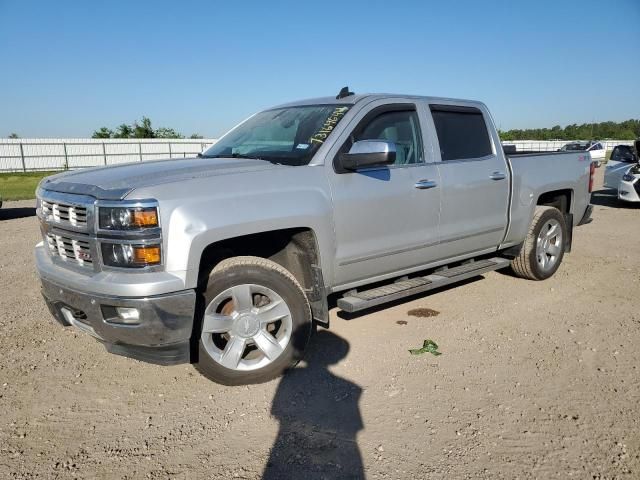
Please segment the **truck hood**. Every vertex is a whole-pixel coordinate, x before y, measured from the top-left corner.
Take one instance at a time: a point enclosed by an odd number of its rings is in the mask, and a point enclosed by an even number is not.
[[[284,168],[264,161],[228,158],[186,158],[183,159],[158,160],[73,171],[60,174],[45,178],[40,185],[41,188],[58,192],[88,195],[105,200],[120,200],[124,198],[135,189],[168,183],[185,181],[195,178],[235,174],[279,168]]]

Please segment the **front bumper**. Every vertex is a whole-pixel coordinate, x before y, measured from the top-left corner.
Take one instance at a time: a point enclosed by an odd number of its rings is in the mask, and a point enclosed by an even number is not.
[[[58,322],[65,326],[73,326],[93,336],[104,344],[109,352],[156,364],[167,365],[190,362],[190,344],[196,301],[195,290],[186,290],[169,294],[145,297],[129,297],[101,295],[70,288],[46,278],[41,275],[42,293],[49,309]],[[115,307],[137,308],[140,319],[136,325],[116,324],[114,315]]]

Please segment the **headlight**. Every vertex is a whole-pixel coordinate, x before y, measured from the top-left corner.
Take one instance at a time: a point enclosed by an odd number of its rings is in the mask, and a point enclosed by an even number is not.
[[[101,242],[101,249],[103,264],[107,266],[118,267],[140,268],[157,265],[161,264],[161,248],[159,244],[149,245],[142,245]]]
[[[109,230],[136,230],[159,227],[157,207],[99,207],[99,225],[100,229]]]

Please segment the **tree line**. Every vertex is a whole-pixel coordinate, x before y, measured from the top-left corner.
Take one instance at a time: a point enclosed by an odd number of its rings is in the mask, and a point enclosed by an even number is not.
[[[550,128],[526,129],[516,129],[498,132],[502,141],[525,140],[601,140],[605,139],[626,140],[633,140],[640,137],[640,120],[636,119],[632,119],[621,122],[613,122],[611,121],[598,123],[572,124],[562,128],[559,124]]]
[[[113,130],[106,127],[102,127],[94,131],[91,138],[103,139],[116,138],[154,138],[181,139],[185,137],[172,128],[163,127],[153,128],[151,120],[147,117],[143,116],[140,122],[136,121],[130,125],[123,123]],[[201,135],[193,133],[189,138],[194,139],[199,139],[203,138]]]

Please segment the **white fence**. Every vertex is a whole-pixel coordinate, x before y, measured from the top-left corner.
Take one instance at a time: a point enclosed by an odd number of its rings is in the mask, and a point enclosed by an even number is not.
[[[504,141],[503,145],[516,145],[516,151],[528,150],[533,151],[556,151],[570,141],[564,140],[541,141],[535,140],[518,140],[514,141]],[[633,145],[633,141],[627,140],[603,140],[601,142],[606,150],[612,149],[617,145]]]
[[[196,155],[214,143],[217,139],[0,139],[0,172],[26,171],[52,171],[82,168],[131,162],[168,158],[182,158]]]

